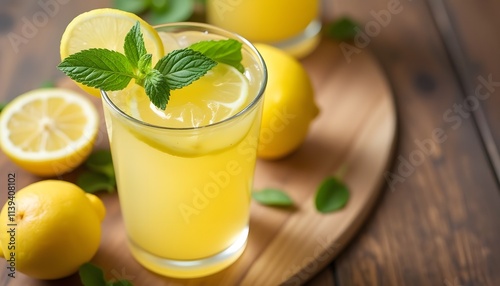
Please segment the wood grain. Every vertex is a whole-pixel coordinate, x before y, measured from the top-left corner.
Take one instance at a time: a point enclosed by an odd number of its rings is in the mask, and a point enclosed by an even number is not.
[[[396,118],[392,95],[382,72],[374,58],[368,52],[347,64],[340,53],[334,49],[334,43],[325,39],[316,52],[303,62],[314,81],[317,103],[322,111],[311,127],[308,138],[301,148],[291,156],[279,161],[258,161],[256,173],[256,188],[275,187],[285,189],[297,204],[294,210],[276,209],[253,204],[251,210],[250,233],[248,246],[242,257],[232,266],[226,270],[208,277],[188,280],[170,279],[156,275],[142,268],[131,256],[126,245],[126,239],[116,194],[101,196],[108,210],[107,216],[103,223],[103,233],[101,247],[92,262],[103,268],[108,277],[129,275],[134,285],[274,285],[282,284],[289,285],[303,284],[329,264],[354,235],[370,211],[378,196],[384,173],[390,161],[396,128]],[[344,179],[350,188],[350,201],[344,209],[335,213],[324,215],[315,210],[313,201],[316,188],[325,177],[334,174],[342,166],[347,167]],[[9,280],[7,285],[43,285],[48,283],[34,280],[19,273],[18,278]],[[76,88],[67,80],[62,82],[61,86]],[[105,138],[105,127],[101,126],[100,138]],[[77,277],[71,277],[66,280],[77,284]],[[0,279],[5,279],[6,273],[4,269]],[[104,140],[98,140],[100,145],[105,145]],[[24,177],[24,172],[19,171],[19,177]]]
[[[402,181],[389,181],[383,197],[370,221],[348,248],[335,262],[338,285],[500,285],[500,276],[495,273],[500,265],[500,248],[497,243],[500,232],[500,200],[495,178],[475,127],[467,116],[458,116],[452,121],[444,117],[446,113],[457,116],[453,110],[455,104],[461,104],[465,98],[458,80],[425,1],[399,1],[403,9],[398,15],[392,15],[391,20],[370,43],[364,50],[370,50],[380,59],[390,79],[396,98],[399,128],[398,147],[391,173],[402,176]],[[373,14],[386,9],[388,4],[397,1],[353,1],[345,2],[335,1],[335,15],[349,14],[355,16],[362,26],[374,19]],[[433,138],[435,130],[444,132],[442,142],[431,143],[430,152],[424,153],[421,143]],[[460,22],[464,25],[474,25],[470,22]],[[481,11],[480,5],[476,5],[474,9]],[[492,111],[499,108],[491,105]]]
[[[484,37],[493,31],[492,29],[498,20],[494,18],[491,12],[487,14],[479,14],[475,5],[455,5],[451,2],[446,5],[446,1],[441,0],[427,2],[434,18],[436,25],[460,83],[464,96],[464,114],[470,115],[472,122],[476,125],[483,147],[487,153],[489,161],[497,179],[496,183],[500,185],[500,154],[498,146],[498,128],[491,128],[496,126],[495,113],[491,111],[491,106],[499,106],[498,98],[500,82],[498,66],[488,64],[494,62],[496,53],[492,52],[500,45],[500,37]],[[490,21],[482,21],[482,26],[473,26],[481,32],[477,33],[471,30],[467,33],[468,26],[457,25],[454,20],[456,16],[468,17],[461,22],[465,23],[471,20],[487,17]],[[484,66],[474,66],[474,59],[488,54],[488,58]],[[487,7],[495,11],[495,4],[488,2],[483,10]],[[491,49],[492,53],[487,53],[487,49]],[[473,46],[466,45],[474,42]],[[467,11],[466,16],[462,13]]]
[[[398,125],[397,148],[391,172],[397,174],[400,166],[399,156],[408,160],[413,151],[418,150],[415,141],[431,138],[433,130],[441,127],[449,137],[409,175],[391,189],[387,184],[375,210],[359,233],[321,274],[310,281],[316,285],[363,285],[430,285],[453,286],[500,285],[500,250],[498,244],[500,237],[498,188],[474,124],[464,118],[459,128],[453,129],[453,124],[443,121],[443,114],[456,103],[460,103],[470,93],[462,89],[451,58],[442,42],[433,18],[424,1],[388,0],[322,0],[326,22],[343,15],[349,15],[364,26],[375,18],[373,14],[387,9],[389,4],[400,4],[403,8],[402,13],[392,15],[389,24],[381,29],[361,52],[370,51],[379,59],[392,87],[398,112]],[[71,18],[84,11],[99,7],[110,6],[110,1],[92,0],[68,2],[37,35],[15,53],[7,37],[8,31],[21,32],[23,16],[29,18],[40,9],[36,1],[0,0],[0,100],[10,99],[21,93],[37,87],[45,80],[52,80],[62,77],[52,67],[58,63],[58,38]],[[457,32],[469,62],[471,77],[493,73],[494,80],[498,78],[499,23],[500,11],[497,0],[479,1],[444,1],[450,12],[453,27]],[[498,90],[482,105],[497,146],[498,142]],[[315,62],[323,62],[322,58],[310,58],[303,60],[312,74],[316,86],[323,86],[332,68]],[[115,256],[103,257],[103,262],[118,265],[113,269],[108,269],[106,275],[110,278],[134,276]],[[0,172],[24,173],[18,185],[23,186],[37,179],[9,163],[4,155],[0,153]],[[76,276],[61,280],[40,285],[79,285]],[[341,51],[337,43],[330,49],[335,53]],[[8,281],[4,275],[0,280],[0,285],[7,285]],[[5,192],[0,191],[0,202],[5,201]],[[117,246],[111,246],[104,252],[114,252]],[[73,181],[74,173],[62,178]]]

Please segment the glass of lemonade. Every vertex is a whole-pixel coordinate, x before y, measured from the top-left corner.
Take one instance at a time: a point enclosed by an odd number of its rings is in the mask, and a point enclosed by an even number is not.
[[[319,42],[319,33],[321,29],[321,23],[319,19],[319,14],[320,0],[245,0],[207,0],[206,11],[207,21],[212,24],[239,34],[251,41],[270,44],[282,49],[297,57],[302,57],[308,54],[316,47]]]
[[[156,27],[165,45],[165,53],[202,40],[235,39],[243,43],[242,51],[244,72],[220,63],[205,75],[187,87],[171,91],[170,100],[165,111],[153,107],[142,88],[132,83],[127,89],[115,92],[102,92],[105,116],[118,184],[120,204],[132,254],[146,268],[163,275],[181,278],[197,277],[211,274],[228,266],[240,256],[245,248],[248,234],[251,195],[264,91],[267,79],[265,64],[256,49],[245,39],[227,31],[202,23],[174,23]]]

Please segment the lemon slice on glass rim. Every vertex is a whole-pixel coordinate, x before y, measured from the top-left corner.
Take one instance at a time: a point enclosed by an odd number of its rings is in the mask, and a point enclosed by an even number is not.
[[[11,160],[24,169],[39,176],[50,176],[59,175],[71,171],[83,162],[91,152],[98,130],[99,117],[94,104],[82,95],[70,90],[59,88],[50,88],[48,89],[39,89],[28,92],[19,96],[9,103],[0,115],[0,147]]]
[[[154,65],[160,58],[164,56],[164,48],[160,37],[154,28],[135,14],[111,8],[102,8],[83,13],[74,18],[66,28],[62,36],[60,47],[60,55],[62,60],[70,55],[80,51],[95,48],[102,48],[124,53],[124,43],[125,37],[135,23],[139,21],[143,35],[146,51],[152,55],[152,61]],[[90,94],[100,97],[100,90],[77,83],[77,85]]]

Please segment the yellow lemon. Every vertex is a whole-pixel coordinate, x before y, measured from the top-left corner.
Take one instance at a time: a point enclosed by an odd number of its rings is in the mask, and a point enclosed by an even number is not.
[[[140,23],[147,52],[152,54],[152,58],[153,66],[164,54],[163,46],[160,37],[154,28],[135,14],[115,9],[107,8],[102,8],[83,13],[74,18],[66,28],[62,36],[60,47],[60,51],[61,59],[64,59],[70,55],[86,49],[97,48],[103,48],[124,53],[124,44],[125,36],[136,22]],[[85,91],[95,96],[99,97],[101,92],[97,89],[88,87],[84,85],[76,83]]]
[[[0,115],[0,146],[7,156],[24,169],[39,176],[53,176],[71,171],[83,162],[91,151],[97,134],[99,118],[95,106],[84,96],[70,90],[57,88],[34,90],[19,96],[7,105]]]
[[[0,244],[3,255],[7,262],[7,266],[34,278],[41,279],[57,279],[68,276],[76,272],[82,264],[88,262],[95,254],[100,244],[101,230],[100,224],[105,214],[105,209],[101,200],[91,194],[87,194],[77,186],[69,182],[53,180],[47,180],[32,184],[15,193],[15,198],[9,197],[0,214]]]
[[[282,51],[274,47],[263,44],[255,44],[256,47],[263,57],[267,67],[268,73],[268,81],[264,97],[264,104],[262,122],[260,133],[259,144],[257,154],[260,158],[269,159],[276,159],[281,158],[291,153],[299,147],[305,139],[311,122],[318,115],[319,110],[314,100],[314,91],[309,76],[299,61]]]

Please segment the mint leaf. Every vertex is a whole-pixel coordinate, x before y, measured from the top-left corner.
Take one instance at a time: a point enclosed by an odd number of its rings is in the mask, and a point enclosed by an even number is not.
[[[85,165],[89,170],[100,173],[111,179],[115,180],[115,174],[113,166],[112,156],[110,150],[97,150],[89,155],[85,162]]]
[[[150,70],[151,72],[152,66],[152,60],[153,56],[150,54],[144,54],[139,60],[138,65],[140,76],[143,76],[149,73]]]
[[[185,48],[186,49],[175,50],[171,52],[166,56],[159,60],[154,69],[160,71],[165,77],[170,89],[178,89],[188,85],[202,76],[209,70],[215,66],[217,62],[205,56],[200,52]]]
[[[135,79],[136,84],[143,86],[151,102],[157,107],[164,110],[169,100],[170,90],[183,88],[203,76],[219,62],[232,65],[243,71],[241,63],[241,43],[235,40],[207,41],[192,46],[199,51],[188,48],[173,51],[158,61],[152,70],[152,55],[147,53],[139,22],[137,22],[126,35],[124,47],[125,54],[103,49],[93,49],[85,50],[69,56],[59,64],[58,68],[75,81],[88,86],[108,91],[121,90],[127,87],[131,79]]]
[[[273,206],[293,206],[293,201],[287,194],[280,190],[276,189],[265,189],[259,192],[254,192],[252,193],[252,197],[258,202],[264,205]]]
[[[92,153],[85,162],[85,166],[88,170],[81,173],[77,178],[76,184],[82,188],[85,191],[89,193],[94,193],[100,191],[114,192],[116,189],[116,181],[111,154],[110,150],[99,150]]]
[[[134,286],[131,282],[127,280],[111,281],[106,282],[103,271],[98,267],[91,263],[84,263],[79,269],[79,273],[81,281],[84,286]]]
[[[135,24],[127,34],[125,38],[124,45],[124,50],[126,58],[128,59],[134,68],[138,68],[138,64],[141,57],[147,53],[143,37],[141,30],[139,20]]]
[[[126,280],[121,280],[113,282],[108,282],[107,286],[133,286],[133,285],[130,281]]]
[[[2,112],[5,107],[6,107],[7,103],[0,103],[0,112]]]
[[[155,24],[159,24],[171,22],[176,22],[185,21],[189,19],[193,13],[194,9],[194,0],[157,0],[152,2],[152,11],[149,15],[148,19],[150,23]]]
[[[110,193],[115,191],[116,185],[114,178],[112,179],[101,173],[93,171],[84,171],[79,175],[77,179],[76,184],[86,192],[89,193],[94,193],[100,191],[106,191]]]
[[[320,185],[317,191],[315,199],[315,205],[317,210],[322,213],[326,213],[334,211],[343,208],[346,204],[349,199],[349,192],[347,186],[342,182],[338,179],[334,177],[327,177]]]
[[[87,49],[69,56],[58,65],[58,69],[74,80],[91,87],[98,88],[108,91],[120,90],[125,88],[134,76],[134,71],[126,56],[117,52],[104,49]]]
[[[343,40],[348,41],[346,40],[351,40],[356,36],[357,32],[355,28],[359,26],[354,22],[354,21],[347,17],[343,17],[331,23],[326,26],[326,34],[333,39],[342,41]]]
[[[148,8],[150,4],[150,0],[132,0],[134,1],[128,0],[114,0],[113,3],[113,7],[122,10],[137,14],[138,14],[144,11]]]
[[[150,99],[153,104],[160,109],[165,110],[170,96],[170,92],[169,85],[164,75],[157,70],[152,69],[146,77],[144,81],[144,86],[146,93]]]
[[[241,72],[245,72],[242,63],[241,65],[242,55],[241,49],[242,47],[242,43],[236,40],[232,39],[225,40],[220,40],[216,41],[214,40],[198,42],[188,47],[191,49],[200,52],[206,56],[218,62],[230,65],[236,68]]]
[[[79,269],[79,273],[81,281],[82,282],[84,286],[106,286],[107,284],[102,270],[96,266],[90,263],[84,263]]]
[[[45,81],[41,83],[40,88],[53,88],[55,87],[55,83],[52,81]]]
[[[158,13],[163,13],[167,11],[169,9],[170,3],[173,0],[155,0],[151,2],[151,9],[154,11]]]

